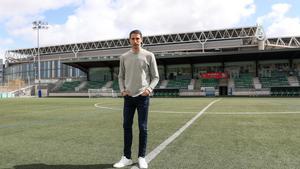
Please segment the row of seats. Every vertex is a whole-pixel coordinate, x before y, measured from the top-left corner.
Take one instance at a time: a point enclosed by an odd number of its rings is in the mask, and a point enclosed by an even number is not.
[[[154,96],[159,97],[178,97],[179,95],[179,93],[177,92],[168,92],[164,91],[166,92],[156,92],[155,91]]]
[[[259,78],[263,88],[267,88],[281,86],[289,86],[288,79],[287,75],[283,72],[275,71],[271,73],[271,77],[261,77]]]
[[[267,88],[281,86],[289,86],[287,75],[283,72],[277,72],[272,72],[272,76],[270,77],[259,77],[259,79],[262,85],[262,88]],[[253,76],[250,74],[245,74],[240,74],[239,77],[233,78],[234,82],[235,88],[253,88]],[[197,79],[195,83],[195,89],[199,89],[202,87],[218,87],[220,81],[217,79]],[[183,79],[181,80],[169,80],[167,84],[166,88],[181,89],[188,89],[188,85],[189,85],[191,80]],[[74,81],[72,82],[66,82],[60,87],[59,91],[75,91],[75,87],[77,87],[80,85],[81,81]],[[107,82],[88,81],[86,85],[82,90],[84,91],[90,89],[98,89],[104,86]],[[118,80],[114,80],[112,84],[112,89],[118,91],[119,87]],[[159,88],[160,84],[158,84],[155,88]],[[300,76],[299,78],[298,76],[299,80],[300,82]]]
[[[284,88],[280,89],[276,89],[272,91],[271,90],[271,95],[274,96],[300,96],[300,88],[288,89],[290,88]]]
[[[63,92],[74,92],[76,87],[78,87],[81,83],[81,81],[73,81],[71,82],[64,82],[60,88],[59,87],[58,91]],[[83,91],[87,91],[89,89],[98,89],[103,87],[106,83],[106,82],[91,81],[87,81],[87,83],[84,88],[80,89]]]
[[[235,88],[253,88],[253,76],[251,74],[247,74],[243,73],[245,74],[239,74],[239,77],[235,77],[234,80]]]
[[[74,81],[70,82],[64,82],[60,88],[59,87],[59,91],[66,92],[68,92],[75,91],[75,87],[79,86],[81,82],[82,81]]]
[[[197,79],[196,83],[195,84],[196,89],[200,89],[200,87],[215,87],[219,86],[219,80],[217,79]]]
[[[169,80],[167,85],[166,88],[170,88],[183,89],[187,89],[189,84],[190,84],[190,80]]]

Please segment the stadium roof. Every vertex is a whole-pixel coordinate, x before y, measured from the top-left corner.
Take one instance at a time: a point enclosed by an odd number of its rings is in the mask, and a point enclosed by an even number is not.
[[[216,30],[205,31],[168,34],[148,36],[143,37],[144,47],[159,46],[172,46],[172,49],[162,49],[165,50],[187,50],[188,48],[181,49],[177,49],[180,44],[206,44],[211,43],[214,41],[221,41],[239,39],[248,39],[247,43],[251,44],[251,41],[255,38],[257,31],[257,27],[255,26],[253,27],[248,27],[228,29]],[[68,44],[58,45],[52,46],[40,47],[40,54],[43,55],[66,54],[67,53],[77,53],[91,51],[120,49],[125,48],[130,48],[130,44],[127,38],[125,39],[119,39],[98,41],[79,43]],[[23,49],[9,50],[6,52],[8,57],[12,57],[13,59],[17,59],[24,58],[37,55],[38,48],[29,48],[27,49]],[[196,47],[199,48],[199,46]]]
[[[257,51],[259,46],[259,42],[262,42],[266,50],[288,48],[300,48],[300,37],[294,37],[272,38],[266,39],[262,26],[253,26],[251,27],[234,28],[228,29],[214,30],[168,34],[148,36],[143,37],[144,47],[145,48],[161,56],[164,55],[189,55],[192,53],[197,53],[202,52],[201,56],[210,55],[218,55],[230,51],[234,52],[239,51]],[[68,59],[73,60],[93,60],[98,57],[97,61],[118,59],[119,56],[130,48],[130,45],[128,39],[116,39],[112,40],[107,40],[90,42],[67,44],[42,47],[40,49],[41,60],[63,60]],[[24,49],[10,50],[6,52],[6,58],[9,63],[17,63],[30,62],[34,61],[38,50],[37,48]]]
[[[190,32],[171,34],[148,36],[143,37],[143,42],[145,46],[150,46],[155,45],[180,43],[195,42],[203,42],[228,39],[243,38],[255,37],[255,32],[256,34],[257,27],[246,27],[242,28],[226,29],[219,30],[215,30],[195,32]],[[69,44],[58,45],[54,46],[40,47],[40,53],[43,54],[64,53],[69,52],[80,51],[95,50],[106,49],[119,48],[130,47],[129,41],[126,37],[126,39],[120,39],[108,40],[89,42]],[[13,52],[28,55],[36,54],[37,48],[29,48],[27,49],[22,49],[10,50],[7,52]]]
[[[181,64],[209,63],[210,62],[224,62],[247,61],[271,60],[278,59],[289,59],[300,58],[300,48],[287,49],[285,48],[283,49],[261,50],[252,51],[254,50],[244,51],[239,51],[217,52],[212,52],[204,53],[200,52],[184,53],[180,53],[156,54],[157,63],[160,65]],[[78,68],[85,72],[88,72],[88,69],[94,67],[119,67],[119,61],[118,57],[109,57],[105,58],[93,57],[88,58],[75,58],[61,61],[62,63]]]

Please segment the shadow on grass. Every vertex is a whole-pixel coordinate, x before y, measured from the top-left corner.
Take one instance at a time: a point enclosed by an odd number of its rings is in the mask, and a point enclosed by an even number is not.
[[[103,164],[85,165],[55,165],[37,164],[29,164],[27,165],[20,165],[14,166],[14,168],[12,169],[113,169],[113,164]]]

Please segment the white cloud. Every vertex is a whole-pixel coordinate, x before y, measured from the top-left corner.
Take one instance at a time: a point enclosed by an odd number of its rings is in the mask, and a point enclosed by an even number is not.
[[[80,4],[83,0],[63,0],[65,1],[57,0],[44,0],[40,2],[35,0],[25,0],[27,1],[19,0],[0,0],[0,22],[5,28],[7,33],[15,38],[27,41],[28,43],[24,44],[21,48],[28,47],[32,47],[36,40],[36,33],[32,29],[32,21],[39,19],[44,19],[43,13],[49,10],[55,10],[67,6],[76,6]]]
[[[114,9],[110,6],[111,2],[108,0],[104,0],[100,1],[96,0],[88,0],[83,5],[79,7],[73,15],[69,16],[65,24],[61,25],[52,25],[48,30],[43,33],[46,34],[47,38],[45,44],[58,43],[70,43],[88,41],[93,41],[103,39],[107,39],[118,38],[122,35],[120,29],[117,28],[114,22],[115,22],[117,16],[116,9]]]
[[[280,4],[276,4],[272,5],[272,11],[266,15],[262,16],[257,19],[257,22],[264,25],[266,23],[269,25],[266,30],[266,33],[268,37],[289,36],[299,36],[300,34],[300,18],[298,17],[288,17],[287,14],[290,10],[292,6],[290,4],[282,3],[278,3]]]
[[[129,3],[126,0],[121,1],[121,5],[116,22],[120,28],[128,28],[126,29],[140,28],[144,30],[144,32],[151,34],[156,34],[172,32],[182,32],[199,30],[210,29],[226,28],[234,26],[238,24],[242,17],[247,17],[254,13],[255,8],[253,0],[209,0],[211,1],[203,0],[191,0],[187,1],[179,0],[146,0],[142,1],[138,0],[134,0]]]
[[[47,44],[55,43],[65,43],[119,38],[127,37],[129,31],[136,28],[141,29],[145,35],[154,34],[181,32],[209,29],[215,28],[213,29],[232,27],[238,24],[243,17],[247,17],[251,15],[255,12],[255,6],[253,0],[230,0],[226,1],[220,0],[214,0],[210,1],[202,0],[191,0],[188,2],[181,0],[134,0],[130,1],[124,0],[113,1],[107,0],[100,1],[96,0],[89,0],[79,7],[73,15],[68,18],[67,22],[63,25],[56,25],[47,31]],[[213,13],[212,11],[218,11]]]
[[[41,32],[41,45],[48,45],[70,43],[127,37],[129,31],[136,28],[141,29],[145,35],[167,33],[217,29],[225,28],[236,27],[242,19],[249,17],[255,13],[255,7],[254,0],[209,0],[189,0],[188,2],[184,0],[133,0],[129,1],[125,0],[67,0],[63,1],[57,0],[47,0],[42,2],[42,5],[38,5],[36,0],[23,1],[11,0],[6,0],[0,3],[7,2],[9,8],[0,7],[0,11],[4,9],[5,11],[0,12],[0,19],[10,17],[10,21],[6,25],[10,33],[16,37],[21,37],[28,40],[34,44],[36,40],[36,35],[31,28],[31,22],[35,19],[35,15],[40,14],[50,9],[56,9],[73,3],[77,3],[78,7],[72,15],[68,16],[67,21],[63,24],[51,24],[49,29]],[[13,15],[12,13],[17,12],[17,8],[19,15]],[[16,8],[16,5],[23,7]],[[27,6],[25,8],[21,5]]]

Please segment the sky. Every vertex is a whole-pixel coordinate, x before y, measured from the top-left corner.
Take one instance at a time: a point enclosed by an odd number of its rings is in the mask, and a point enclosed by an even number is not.
[[[192,0],[90,0],[45,0],[41,1],[37,0],[0,0],[0,58],[4,59],[5,51],[9,50],[29,48],[37,47],[37,31],[32,29],[32,21],[41,20],[48,23],[48,29],[40,30],[40,46],[45,46],[93,41],[126,38],[131,29],[140,29],[144,36],[184,32],[199,31],[254,26],[258,24],[262,25],[267,36],[268,37],[300,36],[300,0]]]

